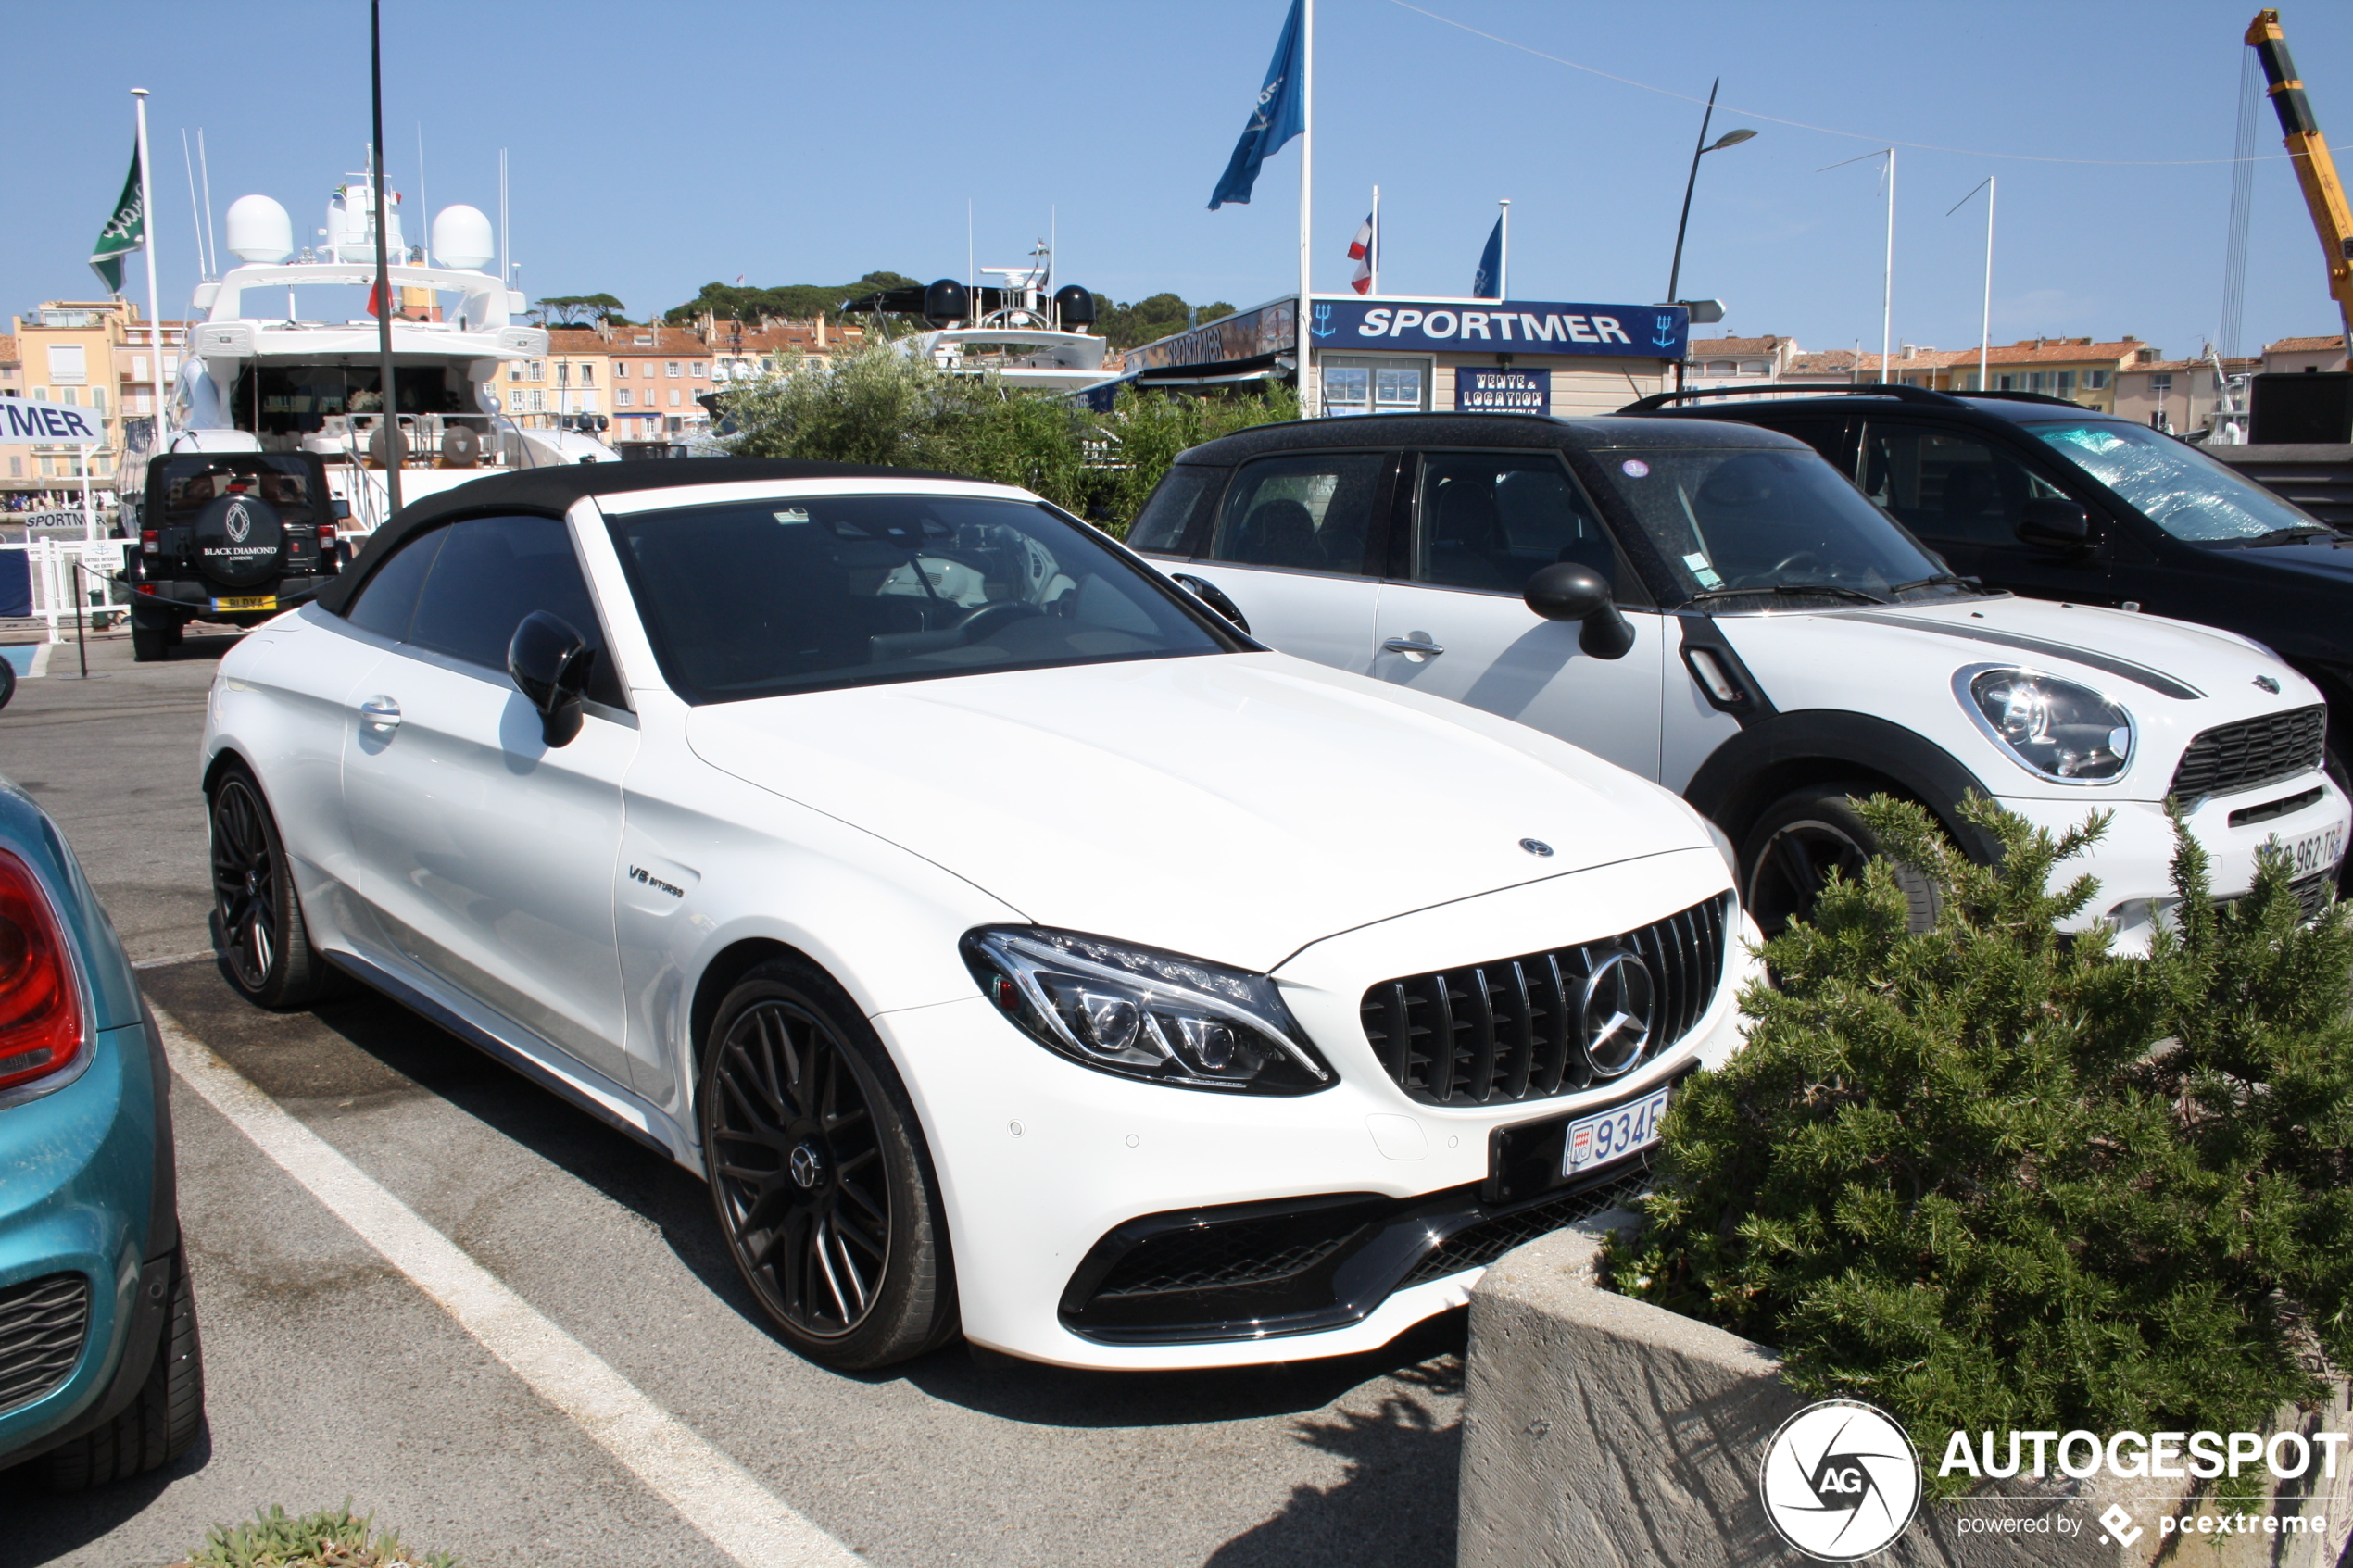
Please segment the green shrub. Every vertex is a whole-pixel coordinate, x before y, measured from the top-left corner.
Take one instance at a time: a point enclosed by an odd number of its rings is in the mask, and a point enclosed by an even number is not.
[[[289,1516],[280,1505],[258,1512],[253,1522],[233,1526],[214,1526],[202,1545],[177,1568],[460,1568],[451,1553],[420,1551],[404,1546],[395,1532],[371,1530],[371,1516],[352,1514],[348,1498],[342,1508],[321,1510],[301,1517]]]
[[[1998,870],[1969,864],[1915,806],[1880,797],[1862,809],[1894,859],[1928,872],[1945,896],[1935,929],[1907,936],[1905,898],[1882,863],[1824,894],[1811,924],[1796,924],[1764,950],[1780,988],[1755,987],[1742,999],[1754,1025],[1745,1051],[1679,1089],[1664,1126],[1663,1174],[1642,1236],[1611,1259],[1617,1288],[1776,1346],[1799,1389],[1868,1399],[1906,1422],[1931,1458],[1953,1429],[2261,1430],[2275,1406],[2321,1390],[2301,1357],[2309,1333],[2339,1366],[2353,1366],[2353,926],[2342,908],[2304,927],[2283,859],[2269,857],[2249,896],[2216,909],[2204,855],[2176,822],[2178,930],[2161,932],[2146,959],[2111,954],[2104,933],[2067,940],[2055,927],[2092,900],[2088,876],[2046,893],[2047,874],[2102,835],[2102,816],[2057,840],[1981,800],[1968,809],[2007,851]]]
[[[723,443],[732,455],[874,464],[934,470],[1025,487],[1121,536],[1179,451],[1246,426],[1299,417],[1296,395],[1280,386],[1263,397],[1206,398],[1139,395],[1123,387],[1109,416],[1091,413],[1058,395],[1009,388],[995,374],[957,375],[881,344],[734,388],[721,397],[721,409],[736,429]]]

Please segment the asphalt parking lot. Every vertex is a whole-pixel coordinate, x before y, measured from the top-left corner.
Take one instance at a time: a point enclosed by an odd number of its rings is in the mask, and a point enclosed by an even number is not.
[[[0,715],[0,771],[42,801],[68,832],[160,1012],[782,1504],[875,1564],[1441,1564],[1453,1562],[1463,1326],[1458,1313],[1368,1357],[1231,1373],[1111,1375],[1041,1367],[953,1348],[880,1375],[847,1377],[807,1363],[769,1336],[727,1259],[700,1183],[390,1002],[363,993],[306,1011],[269,1015],[238,1000],[207,959],[205,832],[195,759],[213,664],[234,638],[194,636],[164,665],[134,666],[122,638],[94,640],[87,682],[65,646]],[[468,1565],[711,1564],[734,1561],[389,1262],[185,1082],[174,1086],[181,1196],[206,1351],[210,1429],[182,1461],[122,1486],[57,1497],[0,1473],[0,1565],[175,1563],[208,1527],[278,1503],[293,1512],[350,1500],[417,1545],[456,1551]]]

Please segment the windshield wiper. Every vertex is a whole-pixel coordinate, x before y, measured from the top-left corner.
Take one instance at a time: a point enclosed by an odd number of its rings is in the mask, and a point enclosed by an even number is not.
[[[1846,585],[1817,583],[1784,583],[1753,587],[1725,587],[1700,591],[1691,596],[1689,602],[1698,603],[1752,595],[1793,596],[1825,596],[1846,598],[1871,604],[1886,604],[1887,599]]]
[[[1982,583],[1945,571],[1893,585],[1888,592],[1892,594],[1900,594],[1909,590],[1934,585],[1952,585],[1966,588],[1974,593],[1983,593]]]
[[[2337,536],[2337,531],[2325,525],[2312,524],[2274,530],[2246,542],[2249,546],[2256,547],[2296,543],[2309,539]]]

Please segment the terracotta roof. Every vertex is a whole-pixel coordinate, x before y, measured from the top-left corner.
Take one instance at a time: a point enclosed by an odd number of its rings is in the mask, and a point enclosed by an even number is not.
[[[1992,347],[1987,357],[1989,363],[2002,365],[2066,364],[2091,361],[2121,362],[2152,346],[2133,337],[2112,341],[2095,341],[2087,338],[2048,339],[2028,339],[2010,345]],[[1971,361],[1976,358],[1977,349],[1965,351]]]
[[[2339,334],[2333,336],[2319,336],[2284,338],[2264,345],[2265,354],[2278,353],[2343,351],[2347,347],[2346,335]]]
[[[2150,372],[2180,372],[2211,369],[2204,359],[2181,359],[2141,362],[2120,367],[2118,374],[2124,375]],[[2259,357],[2234,357],[2222,360],[2226,371],[2235,372],[2259,370],[2261,362]]]
[[[1689,341],[1687,358],[1765,354],[1769,354],[1790,344],[1790,340],[1773,334],[1755,337],[1725,337],[1711,339],[1693,338]]]

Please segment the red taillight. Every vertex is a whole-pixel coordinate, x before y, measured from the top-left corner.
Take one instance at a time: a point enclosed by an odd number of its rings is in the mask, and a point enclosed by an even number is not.
[[[336,529],[333,523],[321,522],[317,527],[318,537],[322,546],[331,546],[336,538]]]
[[[85,1046],[81,1003],[63,935],[32,873],[17,856],[0,849],[0,1092],[45,1077],[70,1066]]]
[[[159,553],[158,540],[159,536],[158,531],[145,530],[140,534],[142,553],[150,554]]]

